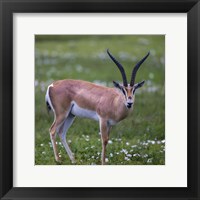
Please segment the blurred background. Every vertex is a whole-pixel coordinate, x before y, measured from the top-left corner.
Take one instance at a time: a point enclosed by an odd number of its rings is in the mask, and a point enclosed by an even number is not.
[[[78,35],[36,35],[35,38],[35,165],[56,165],[52,146],[50,140],[49,129],[54,120],[53,113],[48,114],[46,107],[45,100],[46,89],[54,80],[69,79],[77,79],[89,81],[103,86],[113,87],[113,80],[122,83],[121,75],[117,67],[111,60],[106,52],[107,48],[124,67],[126,72],[128,81],[130,80],[132,70],[136,63],[146,55],[150,50],[150,55],[142,65],[137,73],[136,82],[146,81],[143,87],[136,91],[134,110],[130,116],[112,128],[109,143],[107,147],[107,156],[106,161],[108,165],[165,165],[165,35]],[[97,165],[101,164],[101,142],[99,132],[99,126],[98,122],[88,119],[76,118],[73,124],[70,128],[67,134],[67,141],[76,158],[76,164],[81,165]],[[57,143],[60,157],[63,165],[71,165],[70,159],[57,136]]]

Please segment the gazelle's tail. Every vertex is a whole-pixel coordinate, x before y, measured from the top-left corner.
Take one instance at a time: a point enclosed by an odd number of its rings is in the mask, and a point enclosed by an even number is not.
[[[51,101],[49,94],[50,90],[50,87],[53,87],[53,84],[52,84],[48,86],[47,91],[45,97],[46,104],[48,113],[49,113],[52,109],[54,113],[54,109],[52,104]]]

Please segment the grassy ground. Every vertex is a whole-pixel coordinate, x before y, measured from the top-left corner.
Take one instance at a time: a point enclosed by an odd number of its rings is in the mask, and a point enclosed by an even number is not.
[[[107,147],[107,164],[112,165],[161,165],[165,164],[165,96],[164,83],[165,79],[164,56],[164,36],[36,36],[35,51],[35,165],[56,165],[48,130],[53,121],[53,115],[47,113],[45,102],[44,100],[47,86],[55,80],[64,79],[81,79],[108,86],[113,88],[112,81],[115,80],[121,82],[121,76],[116,66],[109,58],[105,52],[108,47],[112,53],[123,65],[127,74],[128,80],[130,80],[131,71],[138,60],[142,58],[149,50],[151,54],[137,73],[136,82],[146,80],[145,85],[136,92],[136,98],[133,112],[130,117],[124,120],[112,128],[109,143]],[[83,165],[96,165],[101,163],[101,143],[99,133],[99,126],[97,122],[87,119],[76,118],[67,135],[67,140],[72,150],[75,154],[76,164]],[[71,165],[70,161],[65,151],[57,137],[57,143],[61,160],[63,165]]]

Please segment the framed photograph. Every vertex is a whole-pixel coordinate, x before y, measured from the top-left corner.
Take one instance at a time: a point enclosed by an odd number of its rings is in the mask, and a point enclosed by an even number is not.
[[[148,199],[152,198],[167,199],[200,199],[199,186],[199,138],[198,115],[199,107],[198,103],[199,85],[198,79],[199,73],[199,13],[200,5],[199,1],[180,1],[176,2],[132,1],[125,2],[121,1],[62,1],[46,0],[39,2],[33,0],[25,1],[1,1],[1,50],[0,55],[1,65],[0,70],[1,128],[1,163],[0,167],[1,185],[0,195],[2,199],[49,199],[74,199],[89,198],[94,199],[119,198]]]
[[[110,165],[165,165],[165,97],[164,93],[165,69],[164,65],[165,35],[35,35],[35,165],[57,165],[58,163],[62,165],[99,165],[103,164]],[[64,88],[70,85],[67,94],[71,97],[63,98],[64,102],[71,99],[67,105],[63,123],[69,124],[63,132],[61,127],[58,136],[62,138],[53,138],[48,133],[54,134],[53,130],[60,126],[60,115],[56,113],[55,120],[55,125],[50,126],[53,122],[53,118],[46,110],[44,103],[44,96],[46,96],[46,101],[49,111],[56,110],[52,104],[56,105],[57,101],[53,103],[53,91],[59,79],[63,80]],[[111,47],[116,52],[124,64],[116,65],[116,59],[111,51]],[[104,133],[98,134],[99,127],[101,133],[104,119],[107,123],[108,132]],[[138,84],[137,82],[143,74],[149,74],[145,84],[140,80]],[[136,93],[142,98],[138,102],[138,112],[136,115]],[[144,55],[138,60],[137,51],[143,51],[143,48],[149,51],[144,51]],[[135,74],[131,75],[136,69],[131,62],[136,62],[135,66],[138,67],[137,80]],[[132,45],[126,45],[131,42],[137,50],[131,54]],[[103,142],[106,142],[105,149],[105,154],[101,148]],[[113,67],[105,66],[111,62],[115,61]],[[145,69],[147,61],[153,62]],[[141,113],[146,111],[146,115],[140,118]],[[134,131],[136,126],[141,127],[139,131]],[[70,151],[78,153],[73,157]],[[43,119],[48,119],[45,126]],[[148,94],[148,97],[143,97],[144,93]],[[130,83],[130,81],[135,79],[135,83]],[[137,123],[132,123],[133,117]],[[47,128],[42,135],[44,127]],[[75,88],[71,91],[72,84]],[[148,98],[149,105],[145,102]],[[79,146],[73,145],[74,141]],[[54,140],[58,144],[54,146]],[[144,133],[141,138],[140,132]],[[139,63],[143,62],[140,66],[136,63]],[[129,53],[127,46],[130,47]],[[109,46],[110,49],[104,49]],[[117,112],[116,117],[113,115]],[[65,142],[62,137],[66,138]],[[48,47],[52,44],[52,48]],[[156,56],[156,52],[160,53]],[[157,115],[153,114],[157,111]],[[103,134],[107,136],[105,139]]]

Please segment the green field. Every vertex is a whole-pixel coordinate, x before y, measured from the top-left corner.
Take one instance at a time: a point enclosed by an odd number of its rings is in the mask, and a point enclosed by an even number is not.
[[[107,146],[107,158],[106,160],[108,165],[161,165],[165,164],[165,63],[165,40],[164,36],[134,36],[128,35],[116,36],[82,36],[78,35],[74,36],[55,36],[37,35],[35,38],[35,165],[54,165],[58,164],[54,159],[53,149],[50,140],[49,133],[49,129],[53,121],[53,113],[48,114],[45,102],[45,95],[47,86],[55,80],[68,79],[78,79],[90,81],[94,83],[113,87],[112,80],[122,82],[121,75],[115,64],[111,61],[106,52],[107,47],[110,51],[124,66],[129,82],[133,66],[150,51],[150,55],[147,60],[143,63],[136,76],[136,82],[146,80],[144,86],[136,91],[134,110],[130,116],[112,128],[109,143]],[[99,126],[98,122],[83,118],[76,118],[73,124],[70,128],[67,134],[67,140],[74,154],[75,152],[76,164],[81,165],[97,165],[101,164],[101,142],[99,132]],[[57,136],[57,143],[60,156],[62,160],[61,165],[71,165],[70,159]]]

